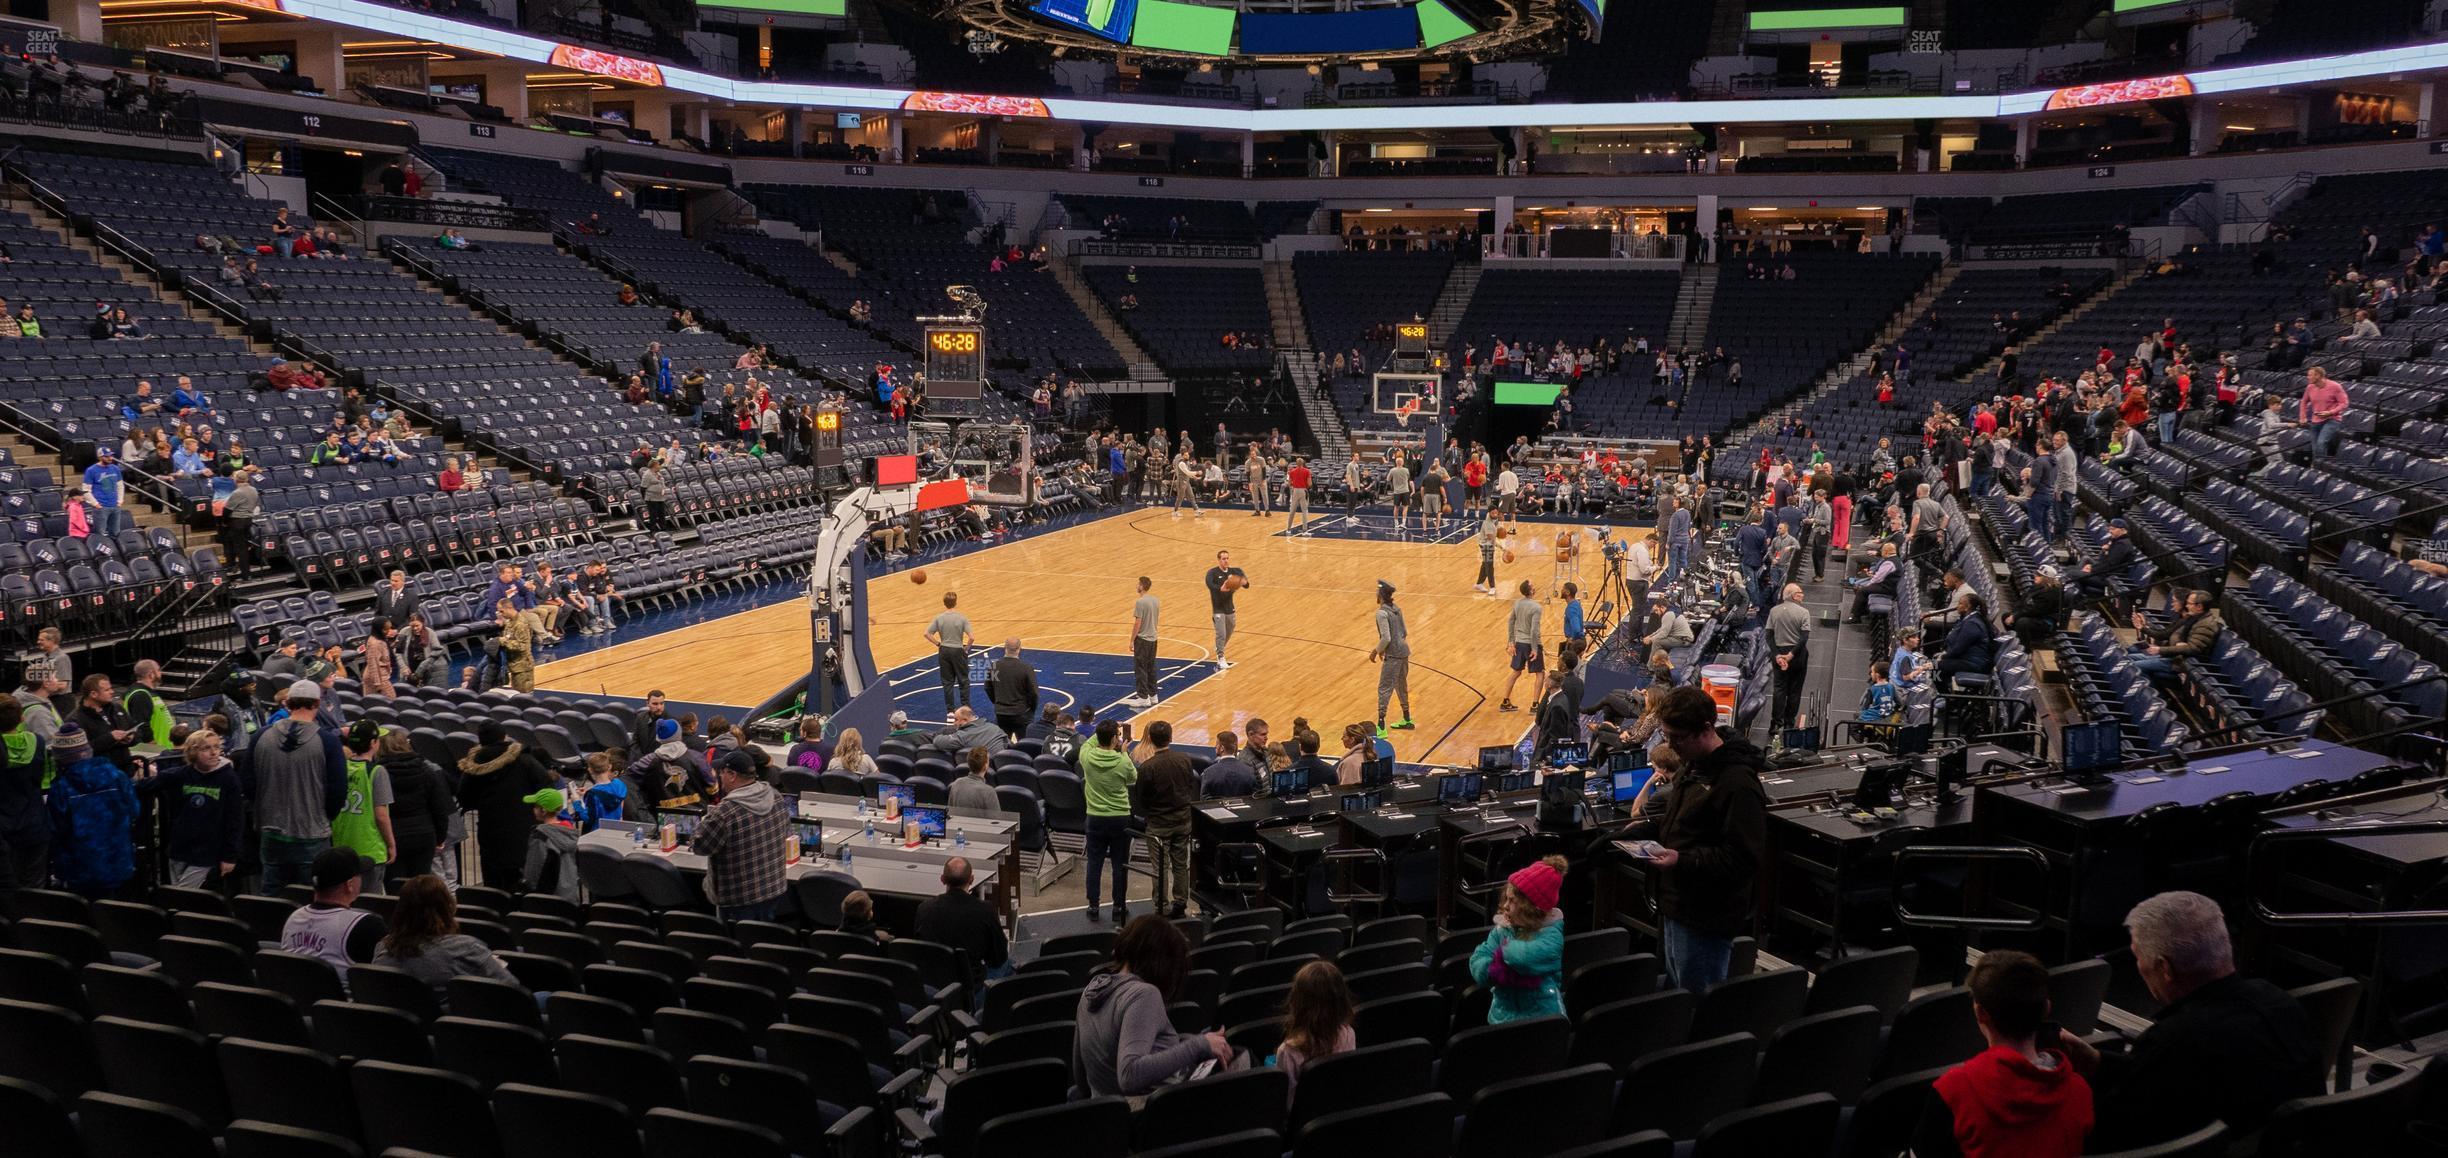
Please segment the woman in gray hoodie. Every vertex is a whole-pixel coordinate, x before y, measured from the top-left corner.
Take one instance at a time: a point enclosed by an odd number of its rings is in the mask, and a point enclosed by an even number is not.
[[[1222,1064],[1230,1060],[1233,1051],[1222,1034],[1183,1035],[1173,1028],[1166,1009],[1188,972],[1189,945],[1181,932],[1159,914],[1149,913],[1129,922],[1116,941],[1113,966],[1092,976],[1079,1003],[1072,1067],[1073,1096],[1144,1096],[1207,1060]]]

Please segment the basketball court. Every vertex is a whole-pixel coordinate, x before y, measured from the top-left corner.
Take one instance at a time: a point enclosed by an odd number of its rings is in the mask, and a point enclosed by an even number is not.
[[[1520,713],[1496,710],[1508,670],[1506,624],[1516,583],[1530,579],[1548,608],[1542,627],[1550,656],[1561,633],[1562,607],[1552,594],[1560,575],[1594,588],[1603,567],[1592,550],[1582,571],[1557,566],[1553,544],[1562,524],[1525,523],[1496,569],[1501,598],[1472,591],[1480,552],[1458,518],[1441,530],[1397,532],[1388,515],[1315,514],[1306,536],[1286,535],[1283,515],[1255,516],[1246,509],[1211,510],[1201,519],[1153,507],[1127,511],[928,565],[924,584],[902,571],[869,581],[869,645],[898,706],[920,721],[943,714],[934,647],[922,636],[947,591],[956,591],[984,652],[1016,636],[1053,702],[1107,707],[1131,693],[1129,634],[1136,579],[1147,574],[1160,601],[1160,704],[1130,718],[1172,721],[1181,744],[1208,745],[1217,730],[1243,731],[1248,716],[1264,716],[1280,739],[1302,715],[1336,756],[1345,724],[1374,721],[1377,665],[1371,662],[1376,581],[1393,583],[1410,632],[1413,730],[1388,734],[1404,762],[1472,761],[1479,746],[1515,743],[1531,723],[1530,680],[1515,690]],[[806,676],[810,660],[808,610],[793,599],[540,666],[538,690],[638,696],[658,687],[675,699],[719,703],[754,702]],[[1218,550],[1229,550],[1252,584],[1239,594],[1229,670],[1214,667],[1212,621],[1203,577]],[[991,655],[972,656],[972,706],[987,713],[983,676]]]

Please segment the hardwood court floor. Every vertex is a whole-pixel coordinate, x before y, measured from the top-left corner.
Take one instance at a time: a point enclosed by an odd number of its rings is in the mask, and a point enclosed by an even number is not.
[[[934,656],[922,633],[952,589],[984,645],[1018,635],[1025,647],[1126,655],[1136,577],[1148,574],[1161,601],[1159,659],[1165,666],[1211,658],[1213,631],[1203,576],[1218,549],[1228,549],[1252,582],[1237,598],[1238,628],[1228,651],[1235,664],[1133,718],[1171,720],[1180,743],[1202,745],[1253,715],[1266,717],[1280,739],[1300,715],[1325,739],[1324,756],[1338,755],[1344,725],[1374,719],[1378,666],[1370,662],[1376,580],[1395,585],[1413,649],[1410,679],[1415,730],[1389,733],[1401,761],[1470,762],[1479,746],[1515,743],[1530,722],[1534,689],[1527,676],[1514,689],[1519,713],[1496,710],[1508,671],[1507,617],[1515,584],[1528,578],[1547,602],[1542,628],[1550,656],[1561,633],[1562,603],[1549,598],[1555,574],[1551,546],[1558,525],[1524,523],[1513,563],[1497,562],[1501,599],[1472,591],[1479,556],[1475,541],[1456,528],[1437,542],[1282,536],[1283,518],[1227,509],[1178,519],[1159,508],[1129,512],[929,565],[924,585],[901,572],[870,584],[870,646],[879,670]],[[753,704],[807,671],[809,646],[805,606],[793,600],[544,665],[538,671],[539,689],[638,696],[657,686],[677,700]],[[1600,574],[1594,556],[1580,574],[1585,588]],[[1382,533],[1390,519],[1364,515]],[[1343,516],[1321,515],[1320,527]]]

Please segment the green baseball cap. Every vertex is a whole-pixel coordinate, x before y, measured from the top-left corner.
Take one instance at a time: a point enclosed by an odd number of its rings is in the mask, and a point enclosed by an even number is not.
[[[523,802],[548,811],[559,812],[566,806],[566,798],[563,792],[556,788],[545,788],[522,798]]]

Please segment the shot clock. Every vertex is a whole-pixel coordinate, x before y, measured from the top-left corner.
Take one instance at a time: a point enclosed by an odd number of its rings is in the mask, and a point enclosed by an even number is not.
[[[926,392],[931,409],[942,410],[942,403],[973,404],[981,398],[986,374],[986,345],[983,327],[973,324],[928,323],[924,331]]]

